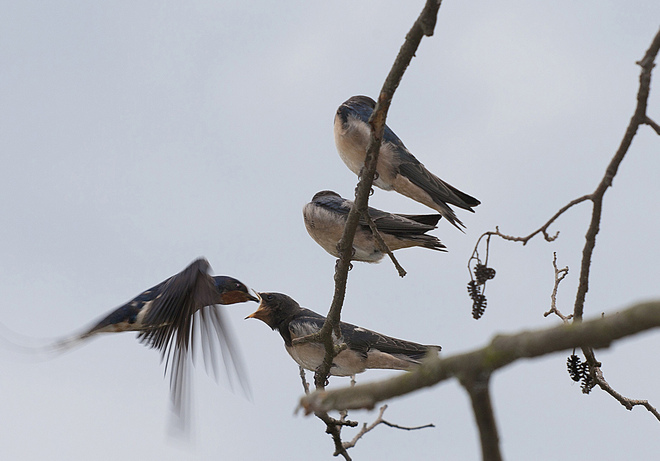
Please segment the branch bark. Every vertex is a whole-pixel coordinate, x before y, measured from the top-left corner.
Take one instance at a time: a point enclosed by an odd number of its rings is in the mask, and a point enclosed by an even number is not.
[[[522,358],[530,358],[579,347],[605,348],[616,340],[660,326],[660,300],[639,304],[612,315],[591,320],[539,330],[523,332],[511,335],[500,335],[493,338],[489,345],[477,350],[444,358],[427,357],[417,369],[386,380],[328,391],[318,390],[301,399],[300,404],[306,412],[354,409],[371,409],[379,402],[424,388],[454,377],[461,379],[483,373],[489,374]]]
[[[394,94],[423,37],[433,35],[441,0],[427,0],[425,6],[409,32],[381,89],[376,106],[369,121],[371,128],[371,135],[364,166],[361,177],[357,185],[354,205],[349,213],[343,234],[338,246],[340,256],[336,265],[334,278],[335,288],[333,299],[325,322],[320,332],[326,352],[324,361],[315,374],[315,384],[318,390],[324,388],[332,363],[334,351],[332,336],[333,329],[340,338],[339,323],[345,295],[351,256],[353,250],[352,246],[360,216],[367,213],[368,200],[373,182],[387,114]]]

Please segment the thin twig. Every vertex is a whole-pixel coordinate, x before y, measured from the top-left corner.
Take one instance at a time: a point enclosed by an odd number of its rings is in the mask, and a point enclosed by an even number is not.
[[[473,254],[477,253],[478,246],[482,238],[495,235],[505,240],[517,242],[521,242],[524,246],[534,237],[540,233],[542,233],[546,241],[551,242],[558,238],[559,234],[558,230],[553,236],[548,233],[548,227],[564,213],[574,206],[585,201],[592,199],[592,195],[588,194],[575,199],[570,202],[559,210],[544,224],[539,228],[528,235],[520,237],[504,234],[500,231],[498,226],[496,226],[495,231],[488,231],[481,235],[477,241]]]
[[[384,405],[379,409],[379,413],[376,419],[369,425],[365,422],[360,430],[351,441],[343,443],[344,448],[347,449],[354,447],[361,438],[380,424],[382,424],[392,428],[409,431],[436,427],[432,424],[428,424],[420,426],[410,427],[402,426],[391,423],[383,419],[384,413],[389,406]]]
[[[559,285],[569,272],[568,265],[561,269],[558,269],[557,262],[557,256],[556,252],[553,252],[553,265],[555,277],[554,284],[551,296],[551,307],[548,311],[543,314],[545,318],[546,317],[554,313],[561,318],[564,323],[568,323],[573,316],[571,313],[567,316],[563,315],[557,308],[556,303],[556,298]]]
[[[644,123],[648,125],[659,135],[660,135],[660,125],[659,125],[647,116],[645,121]]]
[[[299,370],[301,379],[305,394],[309,394],[310,392],[310,388],[309,384],[306,379],[306,375],[305,370],[302,366],[299,366]]]
[[[343,445],[341,438],[341,428],[344,426],[356,427],[358,423],[349,421],[341,421],[331,417],[325,412],[316,412],[315,416],[323,421],[326,425],[326,433],[330,434],[333,440],[335,448],[334,456],[342,455],[346,461],[351,461],[351,458]]]
[[[400,277],[405,277],[406,273],[404,269],[400,264],[384,241],[382,237],[375,224],[367,212],[362,215],[363,219],[367,222],[374,237],[381,251],[385,252],[390,258],[392,262],[397,270]]]

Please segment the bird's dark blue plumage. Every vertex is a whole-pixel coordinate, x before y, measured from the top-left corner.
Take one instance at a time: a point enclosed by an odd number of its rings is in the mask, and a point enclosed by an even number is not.
[[[425,233],[433,229],[442,216],[438,214],[426,215],[409,215],[395,214],[368,207],[368,214],[389,249],[393,251],[404,248],[417,247],[422,247],[445,252],[445,247],[438,238]],[[311,202],[305,205],[303,209],[303,215],[306,228],[311,237],[323,248],[333,256],[338,257],[337,245],[343,234],[349,212],[353,206],[353,202],[343,198],[334,191],[322,191],[315,194]],[[353,244],[354,252],[352,259],[357,261],[376,262],[380,261],[385,253],[376,242],[368,222],[361,216]]]
[[[377,176],[374,180],[374,185],[385,190],[394,190],[436,210],[456,227],[463,226],[449,205],[454,205],[469,211],[480,204],[479,200],[461,191],[442,180],[426,169],[405,146],[395,133],[386,124],[381,145],[377,166]],[[363,167],[370,136],[370,128],[367,122],[376,105],[374,100],[366,96],[353,96],[343,103],[337,110],[334,123],[335,142],[340,156],[350,170],[359,175]]]
[[[241,281],[225,276],[211,276],[209,262],[202,258],[196,260],[179,273],[152,287],[111,312],[81,333],[58,342],[53,347],[57,350],[66,350],[99,333],[112,332],[137,331],[140,342],[160,351],[170,375],[170,382],[173,405],[178,414],[182,415],[187,397],[187,377],[196,335],[200,337],[205,362],[217,376],[216,364],[217,348],[221,351],[229,370],[234,370],[242,385],[247,385],[239,355],[233,342],[229,328],[220,311],[215,305],[258,300]]]
[[[363,372],[367,369],[386,369],[409,370],[420,364],[421,359],[432,350],[440,351],[440,346],[424,345],[395,338],[341,321],[340,328],[342,337],[334,339],[337,344],[345,343],[347,347],[334,358],[330,373],[336,376],[348,376]],[[278,330],[284,341],[287,352],[303,368],[314,371],[322,363],[325,353],[325,348],[322,343],[313,341],[294,344],[295,339],[319,332],[325,320],[325,317],[301,306],[289,296],[281,293],[258,293],[261,300],[258,310],[247,317],[261,320],[274,330]]]

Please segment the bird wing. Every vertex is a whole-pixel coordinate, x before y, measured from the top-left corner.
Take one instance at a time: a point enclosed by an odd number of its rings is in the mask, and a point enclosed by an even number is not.
[[[397,153],[401,161],[399,168],[399,172],[414,184],[426,191],[432,198],[436,202],[448,203],[473,212],[471,208],[481,204],[479,200],[461,191],[445,182],[429,171],[411,154],[403,146],[403,149],[397,149]]]
[[[435,228],[433,221],[437,222],[442,215],[400,215],[387,212],[374,208],[368,206],[368,212],[376,227],[380,231],[393,234],[421,234]],[[343,216],[347,216],[353,206],[353,202],[337,195],[328,193],[327,195],[317,196],[314,199],[314,203],[318,206],[332,212]],[[360,217],[359,222],[361,226],[368,226],[367,222],[364,218]]]
[[[314,200],[313,200],[316,205],[329,211],[342,215],[348,215],[352,207],[352,202],[341,197],[337,195],[332,194],[330,195],[315,196]]]
[[[175,411],[182,416],[187,406],[190,361],[194,360],[194,348],[195,338],[199,336],[202,349],[202,353],[207,370],[211,368],[213,376],[217,379],[218,375],[216,364],[217,351],[219,345],[228,373],[234,371],[244,389],[248,389],[247,382],[238,351],[233,344],[231,332],[219,309],[213,305],[218,302],[218,292],[213,278],[209,275],[210,265],[205,259],[197,259],[184,270],[167,280],[144,318],[144,324],[153,326],[139,333],[138,339],[161,352],[161,357],[166,360],[166,369],[170,374],[170,387]]]
[[[386,212],[369,207],[368,210],[370,216],[379,231],[395,235],[408,234],[422,234],[428,231],[435,229],[435,225],[432,225],[412,219],[404,215],[395,214]]]
[[[341,328],[344,339],[350,349],[361,352],[366,357],[369,350],[376,349],[382,352],[394,355],[403,355],[411,358],[417,360],[421,359],[428,351],[430,347],[440,347],[438,346],[428,346],[408,341],[395,338],[360,327],[342,322]]]

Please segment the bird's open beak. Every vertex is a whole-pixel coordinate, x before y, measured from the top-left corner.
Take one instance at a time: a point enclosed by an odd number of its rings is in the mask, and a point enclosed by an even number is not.
[[[268,316],[266,309],[262,309],[260,306],[256,311],[249,315],[244,319],[247,319],[252,318],[261,320],[267,323],[266,320]]]
[[[261,297],[259,293],[255,292],[256,295],[258,299],[257,299],[260,303],[258,309],[254,312],[246,317],[245,319],[253,318],[261,320],[265,322],[268,315],[267,309],[262,306],[261,301]]]

